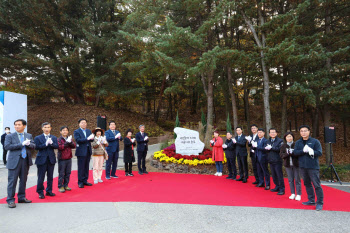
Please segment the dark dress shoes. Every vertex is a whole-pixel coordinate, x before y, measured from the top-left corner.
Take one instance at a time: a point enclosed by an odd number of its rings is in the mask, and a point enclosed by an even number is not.
[[[245,179],[244,178],[243,183],[247,183],[247,179]]]
[[[45,198],[44,194],[39,194],[39,199],[45,199]]]
[[[283,191],[281,191],[276,194],[278,195],[284,195],[286,193]]]
[[[148,174],[148,172],[146,171],[144,171],[143,174]]]
[[[84,188],[84,184],[78,184],[79,189],[80,188]]]
[[[316,207],[316,211],[321,211],[323,209],[323,205],[319,204],[317,204]]]
[[[270,188],[270,186],[266,186],[265,189],[265,190],[269,190]]]
[[[243,181],[243,178],[241,176],[239,179],[235,179],[238,181]]]
[[[254,184],[255,185],[259,183],[260,182],[256,181],[251,184]]]
[[[265,187],[265,185],[263,184],[257,184],[256,187]]]
[[[46,192],[46,196],[56,196],[56,194],[51,192]]]
[[[25,198],[17,201],[19,202],[17,203],[31,203],[32,201]]]
[[[139,175],[143,175],[143,172],[139,171],[138,173]]]
[[[88,186],[92,186],[92,184],[88,182],[85,182],[84,185]]]
[[[234,178],[229,176],[227,177],[225,178],[227,179],[232,179]]]
[[[11,208],[16,208],[16,204],[14,202],[10,202],[9,204],[8,202],[8,207]]]
[[[274,188],[274,189],[269,190],[272,192],[278,192],[278,189]]]
[[[313,206],[315,205],[315,202],[309,201],[301,203],[304,205]]]

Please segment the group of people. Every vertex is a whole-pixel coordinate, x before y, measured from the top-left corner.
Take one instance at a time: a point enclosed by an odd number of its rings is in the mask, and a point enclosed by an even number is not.
[[[133,176],[131,163],[135,162],[134,148],[137,141],[138,167],[139,175],[148,174],[145,164],[149,139],[143,124],[139,126],[139,131],[132,139],[132,129],[127,129],[124,139],[117,129],[114,121],[109,122],[109,130],[105,131],[98,127],[93,130],[87,129],[87,120],[83,118],[78,120],[79,128],[74,131],[74,142],[67,126],[61,126],[60,131],[61,136],[58,138],[51,134],[52,125],[46,122],[41,125],[43,133],[33,139],[31,134],[24,132],[26,127],[26,121],[22,119],[14,121],[15,132],[10,134],[10,128],[6,127],[1,139],[4,149],[4,153],[8,158],[3,160],[8,169],[7,203],[9,208],[15,208],[15,194],[17,182],[19,178],[18,203],[29,203],[33,202],[25,197],[26,184],[29,168],[32,164],[31,149],[35,149],[38,151],[35,162],[37,166],[37,192],[40,199],[44,199],[44,184],[45,176],[47,177],[46,196],[56,196],[52,191],[54,169],[56,162],[55,148],[58,150],[57,156],[59,173],[58,184],[59,192],[70,191],[69,184],[72,165],[72,149],[76,148],[75,154],[77,158],[78,172],[78,187],[93,186],[88,182],[90,159],[93,158],[93,173],[94,185],[103,182],[102,178],[103,164],[106,159],[105,179],[118,178],[116,172],[119,156],[119,142],[124,141],[124,152],[125,176]],[[301,174],[303,178],[309,200],[301,204],[308,205],[316,205],[316,210],[322,210],[323,204],[323,192],[320,182],[318,157],[322,155],[322,147],[318,140],[310,136],[310,127],[306,125],[300,126],[299,130],[301,137],[298,141],[294,142],[294,136],[292,132],[287,132],[284,136],[284,140],[278,137],[278,131],[274,128],[269,129],[269,139],[265,139],[265,130],[253,124],[251,128],[252,135],[244,136],[242,127],[236,127],[237,136],[233,137],[232,132],[227,132],[225,143],[221,138],[218,131],[214,131],[214,137],[209,144],[213,147],[212,158],[216,164],[216,176],[222,176],[224,155],[224,150],[226,155],[229,174],[226,178],[247,183],[248,176],[247,147],[247,141],[255,179],[254,185],[275,192],[279,195],[285,195],[285,187],[282,166],[285,165],[291,192],[289,199],[301,200]],[[271,176],[275,187],[270,190],[270,173],[267,165],[270,165]],[[239,173],[239,178],[237,178],[236,160],[238,161]],[[315,203],[315,191],[318,199]]]
[[[127,130],[124,138],[116,128],[116,124],[113,120],[109,122],[109,130],[105,131],[98,127],[92,131],[87,128],[87,120],[83,118],[78,120],[79,128],[74,131],[74,142],[67,126],[62,126],[60,129],[61,136],[58,138],[51,134],[52,127],[50,123],[46,122],[42,124],[42,128],[43,134],[37,136],[33,139],[31,134],[24,132],[27,124],[25,120],[21,119],[14,121],[15,132],[10,134],[10,130],[7,126],[3,144],[4,149],[4,153],[7,153],[7,161],[3,160],[8,169],[7,203],[9,208],[16,208],[15,195],[17,182],[19,178],[19,187],[17,197],[19,203],[31,203],[32,201],[27,199],[25,194],[27,178],[30,166],[33,165],[31,153],[32,148],[38,151],[35,161],[37,168],[37,174],[38,178],[36,191],[41,199],[45,199],[44,188],[47,196],[56,196],[52,191],[53,181],[53,174],[55,165],[58,159],[58,186],[59,192],[72,191],[68,185],[70,179],[72,164],[72,149],[76,148],[75,154],[77,158],[78,172],[78,187],[93,186],[88,182],[90,159],[93,158],[93,173],[94,185],[103,182],[102,177],[103,166],[104,160],[106,160],[105,179],[118,178],[116,174],[119,156],[119,142],[124,140],[124,152],[125,176],[133,176],[132,169],[132,163],[135,162],[134,148],[137,142],[138,165],[139,175],[147,174],[146,165],[146,158],[149,139],[143,124],[139,126],[140,132],[136,133],[135,138],[131,138],[133,133],[131,129]],[[47,178],[46,190],[44,185],[45,175]],[[55,148],[58,151],[56,160]]]
[[[284,165],[287,173],[291,194],[288,199],[301,201],[301,176],[303,177],[304,183],[308,197],[308,201],[301,203],[305,205],[316,205],[316,210],[319,211],[323,209],[323,190],[320,182],[318,157],[322,155],[322,149],[320,141],[310,136],[310,128],[307,124],[299,127],[301,138],[295,142],[293,132],[287,132],[282,139],[278,137],[278,131],[274,128],[269,129],[269,139],[265,139],[265,130],[254,124],[250,126],[252,134],[248,136],[244,136],[242,127],[236,127],[237,136],[233,137],[232,132],[227,132],[225,143],[220,136],[218,131],[214,131],[214,137],[210,142],[211,147],[213,147],[212,159],[216,162],[216,176],[222,176],[224,153],[225,152],[229,174],[226,178],[247,183],[248,175],[248,164],[247,159],[248,153],[246,144],[248,143],[255,181],[252,183],[257,186],[278,194],[276,195],[285,195],[285,188],[282,166]],[[267,165],[269,165],[273,182],[276,186],[270,190],[270,173]],[[239,179],[237,176],[236,160],[237,160],[239,169]],[[317,202],[315,202],[315,191],[317,198]]]

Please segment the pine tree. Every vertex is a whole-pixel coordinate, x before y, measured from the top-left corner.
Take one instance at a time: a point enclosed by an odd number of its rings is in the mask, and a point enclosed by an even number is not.
[[[34,81],[37,88],[50,88],[54,90],[68,102],[84,103],[92,97],[87,96],[85,90],[94,87],[97,95],[96,104],[97,106],[101,96],[105,95],[108,91],[112,92],[115,85],[122,86],[126,82],[119,82],[121,61],[126,59],[122,52],[126,47],[118,33],[119,27],[127,16],[116,7],[116,1],[104,0],[88,1],[66,0],[57,2],[51,1],[11,1],[0,0],[0,27],[5,29],[5,35],[0,37],[2,42],[9,50],[0,58],[0,67],[5,67],[6,70],[11,70],[11,75],[19,80],[29,78]]]

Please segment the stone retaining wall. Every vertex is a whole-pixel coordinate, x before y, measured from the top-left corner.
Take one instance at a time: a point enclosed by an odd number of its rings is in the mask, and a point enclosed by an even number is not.
[[[216,172],[216,168],[215,165],[204,165],[192,166],[181,164],[169,163],[161,162],[158,160],[152,158],[151,162],[150,160],[150,165],[153,167],[163,171],[177,173],[182,173],[201,174],[208,174],[212,175]],[[227,169],[224,165],[223,174],[227,174]]]

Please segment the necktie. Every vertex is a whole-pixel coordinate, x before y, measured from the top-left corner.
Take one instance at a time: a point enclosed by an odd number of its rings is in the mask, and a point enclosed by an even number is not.
[[[27,154],[26,155],[26,150],[25,146],[23,146],[21,152],[22,158],[26,158]],[[20,135],[21,139],[21,143],[23,143],[24,139],[24,134],[21,133]]]
[[[238,140],[239,140],[241,136],[238,136]]]
[[[144,137],[144,133],[140,133],[142,134],[142,137]]]
[[[47,134],[45,137],[46,141],[48,138]]]
[[[84,128],[83,131],[85,137],[86,139],[86,132]]]
[[[115,130],[112,130],[113,134],[116,135]]]

